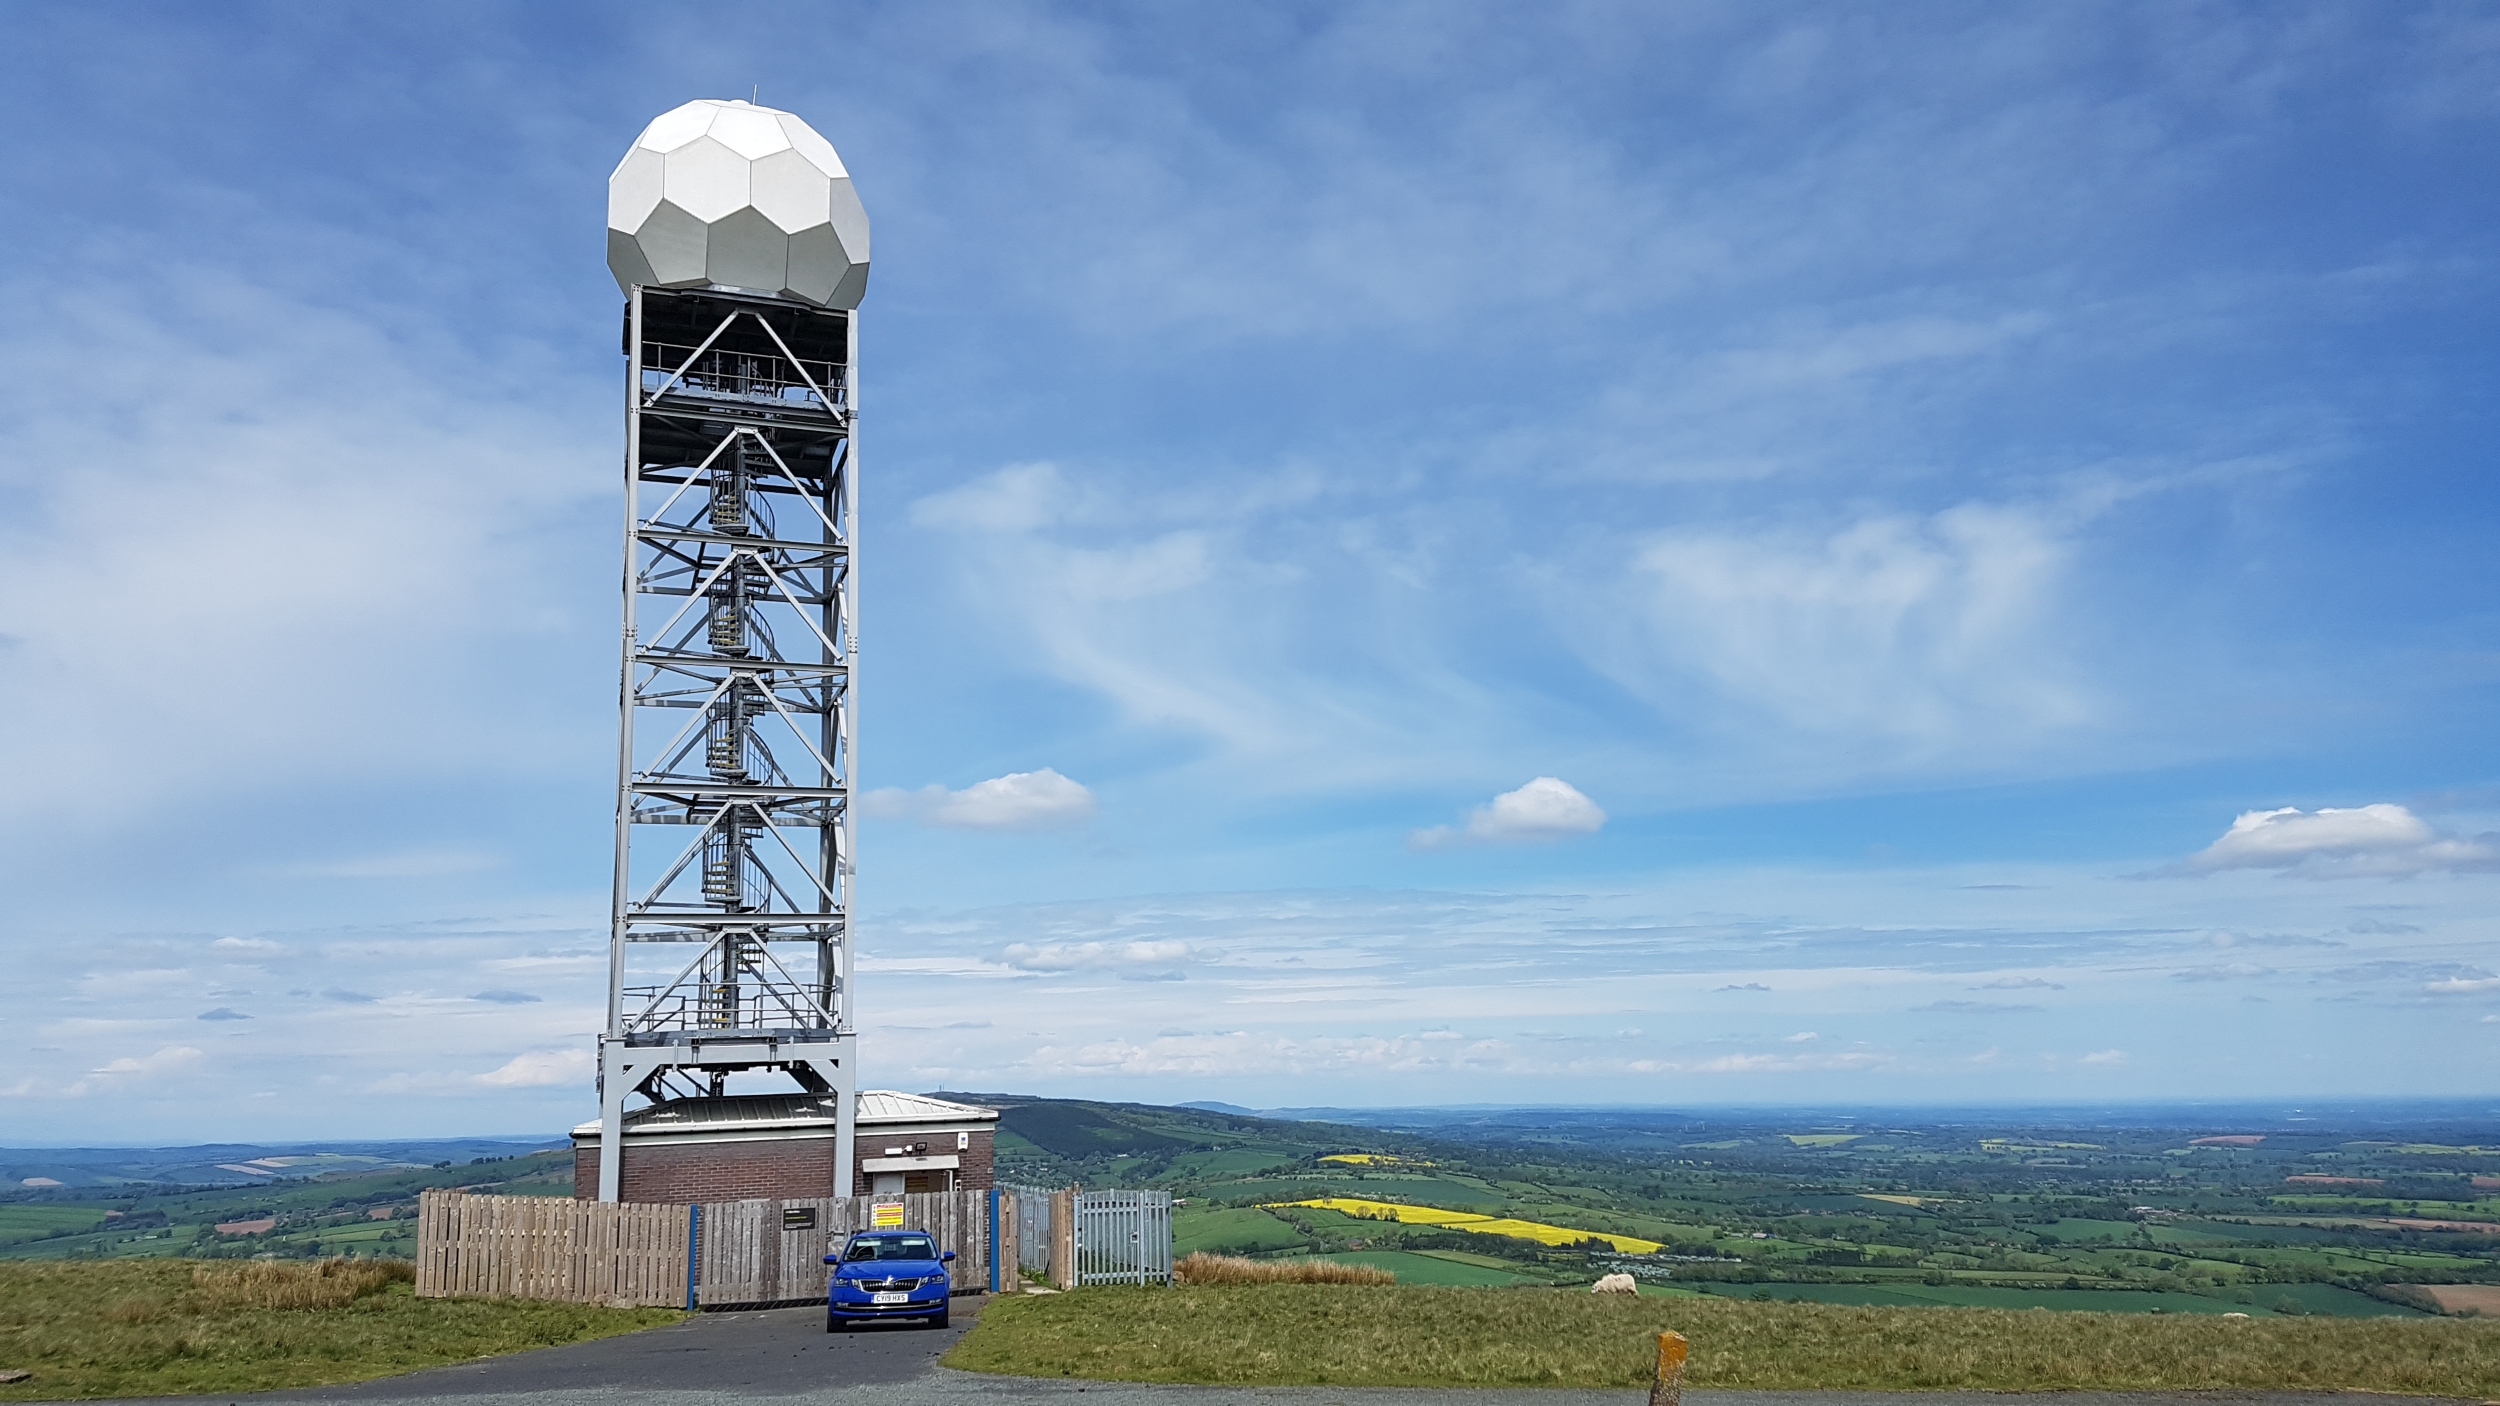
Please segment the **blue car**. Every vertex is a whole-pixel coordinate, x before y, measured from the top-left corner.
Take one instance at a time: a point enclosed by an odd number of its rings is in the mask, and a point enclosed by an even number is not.
[[[939,1252],[931,1235],[922,1231],[894,1230],[854,1233],[839,1253],[826,1255],[824,1262],[835,1267],[829,1276],[827,1332],[837,1332],[848,1324],[896,1318],[920,1318],[933,1328],[946,1328],[949,1318],[950,1274],[945,1265],[956,1258],[954,1251]]]

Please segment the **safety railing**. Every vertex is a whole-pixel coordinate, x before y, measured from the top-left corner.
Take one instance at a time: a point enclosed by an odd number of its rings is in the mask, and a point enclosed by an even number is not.
[[[640,381],[646,399],[663,393],[789,408],[838,409],[847,402],[847,369],[839,363],[793,359],[773,354],[646,342]]]

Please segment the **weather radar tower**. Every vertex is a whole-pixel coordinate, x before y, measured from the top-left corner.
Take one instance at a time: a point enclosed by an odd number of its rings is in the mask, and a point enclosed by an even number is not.
[[[856,315],[869,270],[868,221],[835,148],[796,115],[744,102],[699,100],[656,118],[609,179],[608,263],[625,294],[626,432],[621,713],[608,1007],[600,1045],[600,1201],[620,1200],[628,1101],[720,1098],[732,1072],[780,1071],[811,1093],[837,1095],[836,1169],[853,1166],[855,1066],[850,1000],[857,589]]]

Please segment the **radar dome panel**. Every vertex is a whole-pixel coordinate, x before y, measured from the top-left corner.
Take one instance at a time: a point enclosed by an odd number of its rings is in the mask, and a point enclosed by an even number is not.
[[[620,287],[739,288],[836,308],[855,308],[865,291],[869,258],[868,221],[843,164],[831,145],[796,115],[735,100],[696,100],[664,114],[648,125],[610,178],[609,263]]]

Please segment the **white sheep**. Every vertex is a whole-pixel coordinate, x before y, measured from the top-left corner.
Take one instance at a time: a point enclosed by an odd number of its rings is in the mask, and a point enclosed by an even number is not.
[[[1617,1272],[1608,1274],[1597,1280],[1592,1288],[1592,1293],[1621,1293],[1632,1294],[1637,1293],[1637,1281],[1630,1273]]]

